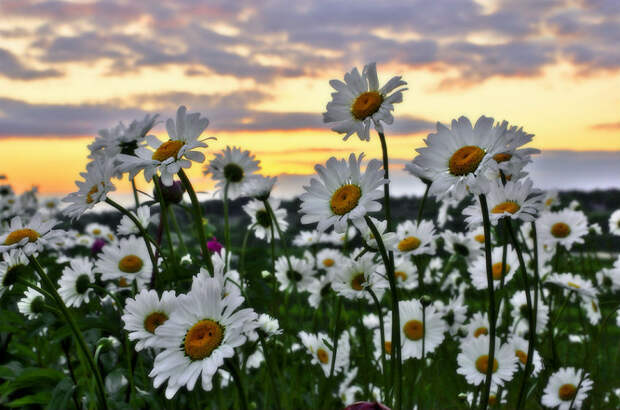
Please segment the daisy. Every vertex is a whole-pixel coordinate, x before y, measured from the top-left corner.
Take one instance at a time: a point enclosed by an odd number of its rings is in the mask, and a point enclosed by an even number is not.
[[[134,236],[131,236],[126,238],[122,238],[116,243],[109,244],[104,246],[98,260],[96,262],[96,272],[102,273],[102,280],[117,280],[129,284],[135,280],[140,288],[150,281],[153,269],[152,263],[150,258],[144,241]]]
[[[263,331],[269,336],[273,336],[277,335],[282,334],[282,329],[280,329],[278,319],[272,317],[267,314],[262,314],[258,317],[257,321],[259,328]]]
[[[96,157],[86,166],[86,172],[79,173],[85,181],[75,181],[79,191],[71,193],[61,200],[70,204],[61,211],[67,216],[73,219],[80,217],[85,211],[94,207],[97,203],[105,201],[109,192],[115,190],[115,186],[112,184],[111,179],[115,171],[115,168],[111,160],[100,157]]]
[[[210,161],[204,168],[204,175],[211,174],[213,179],[217,181],[216,187],[223,198],[227,186],[227,198],[233,200],[239,197],[246,195],[245,190],[249,180],[254,178],[254,173],[260,169],[259,162],[261,161],[255,160],[255,155],[251,155],[250,151],[242,151],[237,147],[232,148],[228,146],[220,153],[215,154],[215,158]]]
[[[583,297],[581,300],[581,306],[586,312],[588,319],[593,326],[595,326],[599,323],[601,319],[601,315],[600,306],[597,298],[595,297],[591,298],[587,297]]]
[[[342,232],[337,232],[333,229],[329,234],[320,236],[320,242],[336,246],[343,246],[347,243],[351,242],[353,238],[355,238],[357,234],[357,230],[354,226],[350,226]],[[364,221],[362,218],[357,220],[352,220],[355,226],[361,225]]]
[[[143,146],[147,134],[153,127],[159,115],[158,114],[152,115],[148,114],[141,120],[133,120],[127,128],[121,121],[115,128],[99,130],[99,135],[89,147],[91,151],[91,158],[99,152],[102,152],[107,158],[113,158],[120,153],[133,156],[137,148]]]
[[[279,239],[279,233],[275,226],[272,226],[272,218],[265,205],[264,201],[253,199],[243,206],[243,210],[250,216],[251,220],[250,224],[257,238],[266,240],[269,244],[271,242],[272,234],[272,228],[275,239]],[[287,213],[285,208],[280,208],[280,200],[273,198],[268,199],[271,208],[276,218],[278,226],[283,233],[288,227],[288,223],[286,220]]]
[[[339,251],[335,249],[325,248],[317,253],[316,259],[317,267],[324,270],[329,273],[336,271],[341,268],[344,263],[346,259],[344,255]]]
[[[576,369],[572,367],[561,368],[550,376],[547,386],[545,387],[543,396],[541,402],[544,406],[551,408],[556,408],[559,410],[567,410],[570,408],[580,409],[583,402],[587,397],[587,393],[592,389],[593,382],[589,378],[581,369]]]
[[[315,245],[320,243],[321,232],[315,230],[310,231],[300,231],[297,235],[293,240],[293,244],[298,247],[305,247]]]
[[[85,232],[94,238],[99,238],[108,239],[108,236],[111,232],[110,228],[104,225],[97,223],[90,223],[84,228]]]
[[[39,317],[44,310],[45,300],[44,296],[34,289],[28,288],[25,293],[23,297],[17,302],[17,307],[19,312],[26,316],[29,320],[33,320]],[[37,286],[41,286],[38,283]]]
[[[245,300],[240,295],[222,296],[222,290],[216,278],[204,278],[201,286],[196,286],[186,295],[178,296],[177,305],[166,321],[155,329],[156,339],[153,346],[163,349],[155,358],[152,371],[148,375],[154,378],[153,384],[156,389],[167,379],[166,398],[171,399],[181,386],[186,386],[191,392],[200,376],[203,390],[212,390],[212,377],[224,363],[224,359],[231,358],[234,354],[234,349],[245,343],[248,332],[256,327],[257,314],[251,309],[238,309]]]
[[[552,190],[554,191],[546,191],[544,194],[543,203],[545,207],[548,211],[552,208],[559,205],[560,204],[559,195],[558,191]]]
[[[586,280],[577,275],[575,275],[568,273],[554,273],[547,278],[546,283],[554,284],[563,288],[569,291],[577,293],[581,296],[590,297],[595,297],[598,293],[597,289],[595,288],[590,280]]]
[[[529,324],[527,302],[525,291],[521,290],[514,293],[514,294],[509,301],[512,307],[511,316],[516,321],[517,327],[517,334],[524,335],[529,334]],[[542,294],[539,292],[536,320],[536,333],[540,334],[544,332],[549,320],[549,307],[543,303]],[[534,303],[534,292],[530,291],[532,304]]]
[[[355,397],[358,393],[362,393],[362,388],[358,386],[353,385],[353,382],[357,376],[358,370],[357,368],[353,368],[348,371],[345,377],[338,387],[338,396],[344,405],[353,403],[355,401]]]
[[[270,196],[272,190],[277,180],[277,177],[267,177],[260,175],[254,175],[253,178],[247,179],[244,190],[245,194],[250,197],[262,201],[267,200]]]
[[[409,290],[416,288],[418,285],[418,274],[417,269],[410,260],[409,258],[403,257],[396,257],[394,263],[394,273],[396,280],[397,285],[402,288]],[[382,273],[385,274],[385,267],[382,265],[380,268]]]
[[[333,346],[333,340],[324,333],[320,332],[317,334],[310,334],[301,330],[298,335],[301,340],[303,345],[307,348],[312,357],[311,363],[320,365],[326,377],[330,375],[332,360],[334,360],[333,350],[328,346]],[[349,357],[350,349],[349,336],[347,332],[343,332],[338,341],[338,346],[334,366],[334,374],[341,372],[349,367]]]
[[[399,311],[401,324],[402,356],[403,359],[412,358],[422,358],[422,344],[424,339],[425,354],[431,353],[443,342],[447,328],[446,322],[441,318],[441,314],[431,305],[423,308],[418,299],[407,301],[399,301]],[[423,309],[425,310],[423,318]]]
[[[466,234],[467,237],[472,239],[477,242],[482,246],[484,245],[485,241],[484,229],[483,226],[478,226],[474,228],[470,226],[470,230],[467,231]]]
[[[280,291],[285,291],[294,286],[298,292],[306,291],[315,278],[313,277],[314,271],[312,265],[305,260],[292,256],[290,258],[290,262],[291,266],[289,267],[288,262],[285,256],[282,256],[275,261],[275,276],[280,285],[279,288]]]
[[[491,260],[496,262],[492,264],[492,270],[493,284],[494,290],[501,286],[502,278],[505,286],[512,278],[519,267],[518,257],[516,253],[509,244],[507,250],[505,268],[502,261],[503,257],[503,247],[494,247],[491,254]],[[480,290],[488,288],[486,265],[486,259],[484,255],[480,255],[471,265],[470,271],[472,283],[475,288]]]
[[[517,363],[518,363],[520,369],[524,369],[527,361],[528,341],[521,337],[513,335],[509,342],[512,346],[515,354],[518,359]],[[533,368],[530,369],[531,373],[529,374],[533,377],[535,377],[539,374],[543,367],[543,363],[541,357],[535,349],[532,361]]]
[[[477,338],[468,338],[463,340],[460,345],[460,352],[457,357],[458,368],[457,373],[462,375],[466,378],[467,383],[478,386],[484,382],[489,364],[488,350],[489,352],[489,336],[484,335]],[[502,386],[507,382],[511,380],[517,369],[517,357],[514,352],[512,345],[508,343],[502,345],[498,337],[496,338],[495,349],[492,371],[492,384]]]
[[[47,244],[58,236],[62,235],[62,231],[50,229],[58,223],[55,219],[44,221],[40,214],[35,214],[26,224],[21,217],[17,216],[13,217],[10,222],[6,231],[0,235],[0,253],[10,252],[13,248],[23,252],[27,257],[41,251]]]
[[[398,240],[395,232],[387,232],[387,220],[379,220],[373,217],[369,217],[375,226],[381,237],[381,239],[386,249],[392,249],[397,244]],[[354,221],[357,228],[360,232],[363,239],[368,246],[374,249],[378,249],[378,245],[373,233],[369,227],[363,219],[359,219]],[[351,239],[350,235],[349,239]]]
[[[388,281],[377,273],[379,267],[373,260],[373,255],[366,254],[355,260],[350,258],[341,269],[334,274],[332,285],[333,290],[339,295],[352,300],[364,298],[373,304],[373,299],[369,292],[364,291],[368,288],[372,289],[378,300],[381,300]]]
[[[323,298],[325,298],[329,293],[331,289],[332,275],[327,274],[317,279],[313,279],[307,289],[309,293],[308,300],[309,305],[315,309],[318,309]]]
[[[164,291],[160,300],[156,290],[151,290],[143,289],[133,298],[127,298],[122,319],[130,340],[137,340],[135,348],[137,352],[145,348],[153,346],[158,338],[155,334],[155,330],[169,319],[177,304],[177,299],[174,291]]]
[[[386,181],[381,170],[381,163],[377,160],[369,161],[365,173],[361,174],[360,167],[364,154],[360,154],[358,158],[351,154],[348,162],[331,157],[327,162],[326,166],[316,165],[315,169],[321,179],[312,178],[309,186],[303,186],[306,192],[301,195],[301,223],[306,224],[318,222],[317,231],[324,232],[329,226],[334,225],[334,231],[338,233],[344,232],[349,220],[353,221],[364,217],[369,212],[378,212],[381,208],[381,203],[378,199],[383,197],[383,192],[380,188]]]
[[[32,271],[29,267],[29,262],[24,253],[16,249],[4,253],[0,262],[0,297],[2,296],[5,290],[10,290],[17,281],[18,279],[29,278]]]
[[[95,284],[95,276],[93,270],[93,263],[86,257],[75,258],[70,260],[70,266],[65,267],[62,273],[62,276],[59,281],[59,287],[58,292],[67,306],[69,307],[73,306],[77,308],[84,303],[89,303],[90,295],[92,291],[91,284]]]
[[[619,236],[620,236],[620,209],[618,209],[611,214],[609,221],[609,232],[614,235]]]
[[[411,255],[434,254],[436,249],[435,242],[435,228],[432,221],[423,220],[418,224],[408,221],[401,223],[397,226],[396,234],[398,239],[398,243],[394,248],[395,251],[403,255]]]
[[[432,172],[433,181],[428,194],[440,197],[450,194],[457,199],[463,199],[468,193],[479,194],[488,192],[489,186],[489,181],[485,174],[489,168],[497,168],[497,163],[493,157],[505,149],[507,142],[507,122],[493,126],[494,119],[481,116],[473,127],[469,120],[465,117],[461,117],[457,120],[453,120],[451,130],[439,122],[437,126],[437,132],[430,134],[425,141],[427,146],[416,150],[419,154],[414,160],[417,165]]]
[[[563,246],[568,250],[572,249],[573,244],[579,243],[580,244],[584,243],[583,237],[588,234],[587,218],[583,212],[566,209],[558,212],[544,212],[537,221],[537,231],[540,236],[540,240],[545,243],[549,243],[553,245],[558,244]]]
[[[117,228],[118,235],[127,235],[138,234],[140,231],[136,225],[127,215],[123,215]],[[150,207],[147,205],[142,205],[137,209],[136,213],[132,213],[140,223],[144,229],[147,229],[153,218],[151,216]]]
[[[52,216],[59,212],[60,199],[53,197],[44,200],[42,204],[41,203],[40,211],[47,214]]]
[[[442,233],[445,249],[449,254],[459,255],[466,259],[469,263],[473,261],[482,253],[479,242],[459,232],[454,232],[447,230]]]
[[[433,172],[426,168],[421,167],[413,160],[406,164],[404,169],[409,173],[415,177],[419,178],[423,183],[428,184],[432,183]]]
[[[173,178],[182,168],[190,168],[193,160],[200,163],[204,162],[205,157],[203,153],[196,151],[196,149],[208,147],[206,143],[198,139],[209,124],[209,120],[198,113],[187,114],[186,106],[180,106],[177,111],[176,122],[172,119],[168,119],[166,124],[169,140],[165,142],[160,141],[157,137],[149,134],[146,138],[149,147],[139,147],[135,150],[134,155],[119,154],[117,158],[120,163],[119,170],[130,173],[130,179],[134,178],[140,171],[144,170],[145,179],[150,182],[159,169],[162,184],[166,186],[173,186]]]
[[[470,320],[465,327],[466,338],[476,338],[490,334],[489,333],[489,322],[487,313],[476,312]]]
[[[467,312],[468,308],[464,301],[464,294],[461,293],[450,300],[448,304],[439,306],[436,303],[435,308],[440,312],[448,327],[448,331],[452,337],[457,334],[467,319]]]
[[[381,123],[392,124],[394,119],[391,113],[394,109],[393,104],[402,102],[402,93],[407,88],[400,88],[408,84],[398,76],[393,77],[380,89],[376,69],[376,63],[371,63],[364,66],[361,76],[357,68],[353,68],[351,72],[344,75],[344,82],[337,80],[331,80],[330,85],[337,91],[332,94],[332,100],[327,104],[326,111],[323,115],[323,122],[328,123],[337,122],[332,130],[345,135],[342,140],[346,140],[355,132],[362,141],[370,141],[369,129],[372,123],[378,132],[383,133],[383,127]]]

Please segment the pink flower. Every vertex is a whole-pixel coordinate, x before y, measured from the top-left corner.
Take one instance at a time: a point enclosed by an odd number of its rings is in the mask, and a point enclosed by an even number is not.
[[[223,248],[222,244],[217,241],[216,237],[212,237],[210,241],[207,242],[207,247],[209,251],[213,253],[217,252],[219,254],[222,248]]]

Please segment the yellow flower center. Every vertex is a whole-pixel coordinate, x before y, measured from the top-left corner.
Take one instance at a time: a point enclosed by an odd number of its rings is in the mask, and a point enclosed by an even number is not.
[[[45,205],[46,207],[46,208],[50,209],[54,209],[56,207],[56,203],[52,201],[48,201],[48,203],[47,201]]]
[[[391,341],[386,341],[384,344],[384,348],[385,352],[389,355],[391,355],[392,345]]]
[[[488,364],[489,359],[488,355],[483,355],[479,357],[478,358],[475,363],[476,369],[481,373],[486,374],[486,373],[488,369],[489,362]],[[497,359],[494,358],[492,371],[493,373],[497,371],[498,367],[498,363]]]
[[[516,352],[515,353],[519,360],[523,365],[525,365],[527,361],[527,353],[521,350],[516,350]]]
[[[35,242],[40,236],[40,234],[34,230],[27,228],[19,229],[12,232],[8,234],[4,242],[4,245],[12,245],[18,243],[25,238],[28,238],[28,242]]]
[[[498,403],[497,398],[495,395],[489,395],[488,404],[491,405],[496,405]]]
[[[453,154],[449,160],[449,169],[451,173],[456,176],[462,176],[474,172],[484,157],[485,151],[476,146],[464,146],[459,149]]]
[[[110,241],[113,241],[115,238],[113,234],[109,233],[107,236]]]
[[[184,349],[186,354],[193,360],[200,360],[211,355],[211,354],[222,342],[224,335],[224,328],[218,323],[209,319],[203,319],[198,322],[187,331],[184,342]]]
[[[168,316],[162,312],[153,312],[147,316],[144,321],[144,328],[149,332],[154,334],[155,329],[161,325],[168,320]]]
[[[483,234],[479,234],[474,237],[474,238],[477,242],[482,243],[486,242],[485,241],[485,236]]]
[[[363,273],[359,273],[352,278],[351,283],[351,288],[357,291],[361,291],[363,290],[363,286],[362,285],[366,282],[365,277]]]
[[[478,337],[481,335],[488,335],[488,329],[485,327],[478,327],[474,332],[474,337]]]
[[[394,273],[396,278],[400,278],[402,281],[406,281],[408,277],[408,276],[405,272],[401,271],[395,271],[395,273]]]
[[[561,222],[559,222],[554,224],[551,228],[551,233],[554,237],[559,238],[566,238],[571,232],[571,230],[570,226],[565,223]]]
[[[398,248],[401,252],[405,252],[410,251],[417,249],[420,245],[422,241],[418,238],[413,236],[408,236],[399,242],[398,247]]]
[[[153,154],[152,159],[162,162],[171,157],[176,157],[179,151],[185,144],[183,141],[175,140],[170,140],[161,144]]]
[[[86,203],[89,204],[93,203],[94,201],[93,195],[97,193],[98,191],[98,185],[94,185],[88,192],[86,196]]]
[[[598,312],[598,308],[596,303],[592,300],[591,303],[592,309],[593,307],[594,312]]]
[[[403,328],[405,335],[408,339],[416,341],[421,339],[424,335],[424,328],[423,323],[417,320],[411,320],[406,322]]]
[[[493,156],[493,159],[498,163],[509,161],[511,159],[512,155],[508,153],[498,153]]]
[[[550,206],[553,202],[553,198],[549,198],[545,201],[545,205],[547,206]]]
[[[494,280],[501,280],[502,276],[503,264],[502,262],[498,262],[492,265],[492,275]],[[505,264],[505,273],[509,272],[511,268],[509,264]]]
[[[326,267],[331,267],[333,266],[335,262],[334,260],[330,258],[327,258],[323,260],[323,265]]]
[[[337,189],[333,194],[330,201],[330,206],[333,213],[337,215],[343,215],[351,211],[356,207],[361,196],[361,191],[358,186],[351,184],[346,184]]]
[[[319,361],[323,364],[327,364],[329,361],[329,356],[328,352],[324,349],[323,348],[319,348],[317,351],[317,357]]]
[[[581,286],[573,282],[569,282],[571,281],[567,282],[567,285],[574,288],[579,289],[581,288]]]
[[[572,400],[576,395],[577,389],[575,385],[569,383],[565,384],[564,384],[559,388],[558,393],[560,399],[564,401],[572,401]]]
[[[144,263],[141,258],[135,255],[125,255],[119,262],[118,267],[122,272],[129,273],[135,273],[141,270]]]
[[[118,286],[121,287],[127,287],[130,285],[125,277],[121,277],[119,280]]]
[[[378,111],[383,101],[383,96],[379,92],[375,91],[369,91],[361,94],[357,97],[351,107],[351,113],[356,119],[361,121],[370,116]]]
[[[94,229],[93,232],[94,235],[99,235],[101,234],[101,230],[99,229]]]
[[[505,201],[495,206],[491,211],[491,213],[498,214],[502,214],[507,212],[511,214],[513,214],[519,211],[520,207],[517,203],[510,201]]]

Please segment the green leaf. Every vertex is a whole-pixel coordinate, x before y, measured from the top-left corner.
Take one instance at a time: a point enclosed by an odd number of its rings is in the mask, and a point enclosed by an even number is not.
[[[47,390],[42,392],[39,392],[35,394],[22,397],[18,399],[12,401],[6,404],[7,407],[17,408],[22,407],[27,405],[38,404],[47,404],[50,400],[50,394]]]
[[[47,408],[51,410],[60,409],[60,410],[70,408],[69,404],[68,404],[75,389],[75,386],[70,378],[65,378],[59,383],[53,391],[49,402]]]

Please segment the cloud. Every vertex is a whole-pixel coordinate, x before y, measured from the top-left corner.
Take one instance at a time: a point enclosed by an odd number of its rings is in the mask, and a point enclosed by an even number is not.
[[[9,51],[5,49],[0,48],[0,74],[11,79],[22,80],[31,80],[62,76],[64,74],[58,70],[52,69],[38,70],[27,67],[18,60],[16,56]]]
[[[619,122],[607,123],[601,123],[592,125],[590,128],[595,130],[610,131],[616,130],[620,130],[620,120]]]

